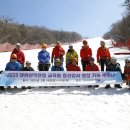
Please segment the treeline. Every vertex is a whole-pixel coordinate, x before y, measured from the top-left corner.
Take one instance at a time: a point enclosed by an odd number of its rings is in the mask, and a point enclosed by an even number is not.
[[[128,40],[129,38],[130,40],[130,0],[125,0],[123,4],[122,2],[122,8],[125,8],[125,11],[123,15],[122,14],[122,18],[121,20],[116,22],[111,25],[111,28],[109,32],[108,30],[107,34],[106,32],[103,37],[106,39],[107,39],[111,37],[115,40],[117,41],[124,42]]]
[[[0,19],[0,44],[3,43],[8,42],[14,44],[18,42],[22,43],[23,45],[24,43],[35,44],[45,42],[48,44],[51,44],[57,41],[63,42],[72,42],[77,41],[82,39],[82,36],[79,34],[75,32],[71,32],[60,30],[62,31],[52,30],[51,30],[45,27],[33,26],[28,26],[23,24],[19,24],[15,22],[13,22],[13,18],[2,16]]]

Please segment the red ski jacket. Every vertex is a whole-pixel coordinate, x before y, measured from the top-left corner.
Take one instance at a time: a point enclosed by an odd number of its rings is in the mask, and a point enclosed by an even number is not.
[[[111,58],[110,53],[108,48],[104,47],[105,48],[99,47],[97,51],[97,61],[101,59],[106,59],[110,60]]]
[[[71,64],[67,65],[67,71],[81,71],[80,67],[77,65],[76,65]]]
[[[86,66],[85,71],[99,71],[99,67],[95,64],[92,65],[90,64]]]
[[[52,51],[52,58],[57,57],[57,58],[63,56],[65,54],[65,50],[60,46],[55,46]]]
[[[15,48],[12,52],[11,54],[16,54],[17,56],[17,60],[20,64],[24,64],[25,62],[25,56],[23,52],[21,51],[19,51]]]
[[[80,54],[81,60],[86,61],[88,61],[91,56],[92,56],[92,52],[91,48],[87,47],[82,47],[81,51],[80,49]]]

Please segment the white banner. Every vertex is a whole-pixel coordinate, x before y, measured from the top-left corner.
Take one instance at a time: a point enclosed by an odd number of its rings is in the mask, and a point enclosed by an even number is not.
[[[100,71],[63,71],[5,71],[1,74],[0,79],[0,85],[3,86],[75,86],[88,85],[92,85],[109,84],[117,84],[122,83],[122,78],[120,72],[112,72],[108,71],[104,72]]]

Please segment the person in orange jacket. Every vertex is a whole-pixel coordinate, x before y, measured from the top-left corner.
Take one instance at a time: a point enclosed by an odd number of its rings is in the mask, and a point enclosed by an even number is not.
[[[67,71],[81,71],[80,67],[77,65],[77,59],[75,58],[73,58],[71,63],[67,65]]]
[[[61,65],[62,65],[64,60],[63,57],[65,54],[65,49],[64,51],[63,46],[62,48],[60,44],[61,44],[58,40],[56,43],[56,46],[53,48],[51,57],[51,61],[52,65],[54,60],[54,63],[56,59],[60,59]]]
[[[89,64],[86,66],[85,71],[99,71],[99,69],[98,64],[97,66],[94,62],[94,58],[92,57],[90,57],[89,60]],[[99,87],[99,85],[94,85],[95,87]],[[92,87],[90,84],[89,87]]]
[[[107,67],[107,65],[111,59],[111,56],[108,48],[105,47],[105,42],[104,41],[100,41],[100,45],[102,46],[98,48],[97,53],[97,63],[99,63],[101,67],[101,71],[104,71],[104,66],[106,65]]]
[[[81,50],[80,51],[81,62],[82,66],[82,70],[85,71],[86,64],[87,66],[89,63],[89,59],[92,55],[92,51],[90,47],[88,46],[88,42],[85,40],[83,40],[83,46]]]
[[[130,60],[129,59],[125,59],[124,73],[124,81],[127,83],[125,84],[129,86],[129,91],[130,89]]]

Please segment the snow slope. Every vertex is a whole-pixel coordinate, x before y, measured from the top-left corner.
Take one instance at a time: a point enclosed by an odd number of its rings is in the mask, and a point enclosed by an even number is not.
[[[12,90],[0,91],[0,103],[1,101],[0,110],[0,129],[3,130],[130,130],[130,99],[129,101],[130,96],[130,92],[125,84],[123,84],[123,89],[119,90],[113,88],[106,90],[102,85],[98,88],[96,90],[90,89],[86,87],[72,87],[70,88],[66,87],[58,88],[60,87],[52,88],[36,88],[29,90]],[[40,50],[29,50],[25,52],[26,60],[32,60],[32,65],[37,71],[37,55]],[[98,46],[99,48],[99,43],[102,38],[98,37],[93,39],[88,39],[89,46],[93,49],[93,56],[96,57],[96,53]],[[0,53],[1,70],[4,70],[6,64],[9,60],[10,51],[5,53]],[[128,55],[124,56],[118,55],[117,58],[121,65],[123,71],[124,63],[124,58],[130,58]],[[82,43],[80,42],[74,44],[74,49],[76,49],[79,54]],[[127,51],[117,48],[111,48],[110,50],[113,55],[114,52]],[[111,46],[111,42],[106,40],[107,46]],[[68,48],[68,44],[63,47],[67,50]],[[52,48],[48,48],[48,52],[52,50]]]

